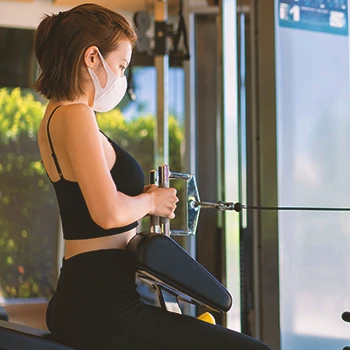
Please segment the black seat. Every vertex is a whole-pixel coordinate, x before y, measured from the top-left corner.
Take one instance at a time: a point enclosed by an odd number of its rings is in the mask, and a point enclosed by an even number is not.
[[[138,273],[143,274],[147,277],[163,284],[169,289],[173,291],[186,300],[191,300],[200,305],[221,312],[226,312],[231,308],[232,302],[232,298],[230,294],[224,286],[201,265],[195,260],[178,244],[171,238],[162,234],[145,232],[138,234],[131,239],[128,244],[127,249],[134,251],[138,257]]]

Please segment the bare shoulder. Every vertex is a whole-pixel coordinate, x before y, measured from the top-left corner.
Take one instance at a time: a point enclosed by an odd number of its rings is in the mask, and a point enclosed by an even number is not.
[[[64,127],[68,129],[72,128],[74,129],[80,127],[84,124],[88,124],[88,125],[92,124],[97,126],[95,115],[93,111],[90,107],[85,104],[72,104],[70,105],[62,106],[61,108],[62,122],[64,123]]]
[[[92,109],[86,105],[82,104],[72,104],[70,105],[62,105],[58,108],[54,107],[46,111],[46,114],[38,130],[38,141],[40,153],[51,179],[56,180],[57,176],[54,163],[51,156],[52,149],[49,143],[51,139],[53,149],[56,154],[59,163],[65,177],[73,181],[77,181],[77,173],[79,172],[75,167],[89,161],[89,156],[94,156],[96,159],[103,155],[103,146],[101,151],[101,138],[95,115]],[[52,118],[49,124],[50,115]],[[91,149],[95,150],[92,153]]]
[[[89,106],[82,104],[75,104],[61,107],[63,134],[64,140],[70,144],[71,138],[79,139],[81,143],[81,139],[88,139],[100,137],[99,133],[99,129],[95,114],[93,110]]]

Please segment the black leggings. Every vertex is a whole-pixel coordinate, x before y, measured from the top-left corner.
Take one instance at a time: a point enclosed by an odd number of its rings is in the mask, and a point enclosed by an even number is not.
[[[125,250],[117,249],[106,249],[79,254],[63,262],[57,288],[49,303],[46,318],[48,329],[57,340],[69,344],[78,350],[197,350],[269,350],[268,346],[255,339],[220,326],[210,324],[189,316],[168,312],[156,306],[147,305],[141,301],[135,285],[136,261],[133,253]]]

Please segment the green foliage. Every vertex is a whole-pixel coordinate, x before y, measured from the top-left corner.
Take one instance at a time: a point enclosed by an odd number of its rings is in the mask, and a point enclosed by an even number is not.
[[[36,131],[38,129],[44,110],[44,106],[39,102],[34,100],[34,96],[31,94],[21,95],[20,89],[13,89],[10,94],[7,89],[0,89],[0,142],[3,144],[7,144],[18,141],[18,138],[22,135],[34,141],[36,140]]]
[[[56,285],[56,236],[59,219],[55,195],[52,187],[40,162],[40,156],[36,136],[46,105],[36,100],[32,93],[24,94],[17,88],[12,90],[0,89],[0,296],[9,297],[47,297],[51,295]],[[110,112],[97,115],[99,127],[137,159],[145,172],[147,184],[148,171],[153,167],[155,117],[148,115],[135,118],[130,121],[126,121],[119,109]],[[171,116],[169,120],[170,155],[170,168],[176,171],[181,171],[181,150],[183,143],[183,133],[175,117]]]
[[[50,295],[53,289],[56,275],[55,266],[55,249],[56,243],[55,234],[57,230],[58,220],[56,203],[51,186],[40,163],[40,156],[36,139],[37,131],[46,106],[34,100],[33,94],[22,95],[20,89],[15,89],[10,92],[6,89],[0,89],[0,262],[1,294],[5,297],[38,297]]]
[[[148,171],[154,168],[154,141],[155,117],[150,115],[135,118],[128,122],[123,117],[119,110],[114,110],[110,112],[101,114],[97,113],[97,118],[100,128],[110,137],[134,156],[140,164],[145,173],[146,181],[148,181]],[[184,138],[183,132],[177,120],[174,116],[169,116],[169,139],[170,169],[174,169],[174,171],[181,171],[181,150]]]

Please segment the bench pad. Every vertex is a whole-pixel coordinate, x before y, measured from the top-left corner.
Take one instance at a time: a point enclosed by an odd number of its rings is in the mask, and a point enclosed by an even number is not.
[[[157,280],[174,289],[205,305],[217,311],[226,312],[231,308],[232,302],[232,297],[226,288],[200,264],[194,259],[177,243],[171,238],[162,234],[145,232],[138,234],[131,239],[128,244],[127,249],[134,251],[137,255],[138,259],[138,271],[142,274],[143,271],[152,276]]]

